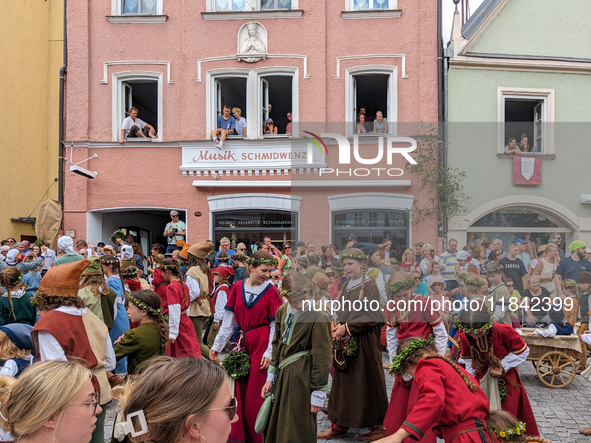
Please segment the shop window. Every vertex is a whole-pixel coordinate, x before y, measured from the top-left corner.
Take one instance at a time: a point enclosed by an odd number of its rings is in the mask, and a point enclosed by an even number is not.
[[[295,0],[214,0],[214,7],[216,12],[233,11],[253,11],[276,10],[289,10],[296,9]]]
[[[228,78],[219,78],[215,80],[216,96],[216,109],[215,118],[217,123],[217,118],[223,114],[223,109],[226,105],[232,108],[237,107],[241,109],[241,116],[247,119],[247,78],[241,77],[232,77]],[[227,138],[242,138],[242,136],[236,135],[232,135]]]
[[[276,75],[261,77],[261,99],[262,103],[261,126],[261,134],[265,137],[273,137],[273,134],[268,134],[265,130],[268,119],[273,120],[273,124],[277,129],[277,135],[281,135],[285,136],[287,123],[288,123],[287,114],[292,112],[292,100],[293,92],[292,88],[293,76]]]
[[[348,10],[360,11],[367,10],[393,9],[397,8],[397,0],[348,0]]]
[[[522,153],[542,155],[549,155],[554,154],[554,90],[506,88],[499,88],[499,141],[497,151],[500,155],[505,153],[505,146],[509,144],[509,139],[516,138],[518,148],[523,138],[523,144],[521,148]]]
[[[384,125],[387,133],[391,133],[392,125],[388,125],[391,93],[391,75],[387,74],[360,74],[352,76],[352,98],[351,109],[353,118],[352,120],[352,133],[356,133],[365,134],[361,131],[358,131],[359,127],[357,126],[360,114],[365,115],[365,122],[363,125],[368,133],[374,133],[374,121],[377,117],[377,113],[381,112],[385,121]]]
[[[409,220],[406,212],[400,211],[366,210],[368,211],[358,211],[336,212],[332,212],[332,233],[333,243],[339,247],[344,248],[347,242],[346,240],[352,234],[356,236],[359,243],[369,243],[382,244],[389,240],[392,242],[391,251],[396,258],[400,259],[404,250],[408,247],[409,233]]]

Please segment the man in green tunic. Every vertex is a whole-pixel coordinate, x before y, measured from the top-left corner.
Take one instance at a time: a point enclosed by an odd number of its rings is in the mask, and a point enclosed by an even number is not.
[[[307,279],[300,273],[289,273],[284,277],[281,294],[288,298],[289,303],[285,303],[277,310],[275,335],[273,341],[272,359],[268,371],[267,383],[263,386],[262,395],[272,391],[275,399],[267,426],[264,432],[264,441],[271,443],[315,443],[317,430],[317,414],[321,409],[325,400],[331,361],[331,340],[330,321],[326,314],[315,310],[308,304],[304,306],[303,301],[308,298],[307,290],[308,284]]]

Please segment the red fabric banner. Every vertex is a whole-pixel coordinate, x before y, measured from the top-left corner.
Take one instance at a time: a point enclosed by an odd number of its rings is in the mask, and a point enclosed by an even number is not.
[[[527,157],[518,155],[514,157],[513,172],[513,184],[518,185],[542,185],[542,172],[541,174],[542,159],[538,157]]]

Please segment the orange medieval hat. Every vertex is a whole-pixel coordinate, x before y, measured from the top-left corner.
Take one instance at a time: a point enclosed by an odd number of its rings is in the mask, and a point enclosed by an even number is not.
[[[80,277],[82,273],[91,262],[90,260],[81,260],[75,262],[63,264],[50,268],[40,282],[38,290],[44,294],[49,296],[66,297],[78,296]]]

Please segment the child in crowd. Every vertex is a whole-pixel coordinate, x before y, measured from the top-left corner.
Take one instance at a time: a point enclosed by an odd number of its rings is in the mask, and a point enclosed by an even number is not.
[[[229,267],[219,267],[212,270],[216,287],[212,297],[213,311],[213,320],[208,333],[207,345],[211,348],[217,335],[224,315],[225,308],[230,290],[229,280],[234,274],[233,268]]]
[[[4,325],[14,323],[25,323],[34,326],[36,321],[36,312],[35,307],[31,305],[30,301],[34,294],[32,291],[28,291],[23,287],[22,282],[23,274],[21,270],[16,267],[9,267],[0,271],[0,284],[3,288],[0,298],[0,325]]]
[[[36,291],[42,278],[41,271],[41,266],[39,266],[30,270],[26,273],[24,273],[22,283],[27,289],[29,291]],[[34,254],[30,254],[25,257],[24,263],[35,262],[37,258]]]
[[[519,421],[509,412],[502,410],[492,410],[490,413],[490,417],[487,421],[488,426],[493,430],[499,441],[503,441],[519,443],[552,443],[551,441],[538,436],[528,435],[528,429],[525,423]]]
[[[130,293],[127,298],[129,303],[127,309],[127,313],[131,322],[138,323],[139,326],[126,332],[117,342],[114,348],[115,355],[117,360],[128,357],[128,374],[135,374],[140,364],[155,356],[165,355],[168,342],[168,327],[163,319],[160,297],[152,290],[141,290]]]
[[[511,325],[511,311],[509,308],[511,301],[511,295],[509,290],[503,281],[503,267],[504,266],[492,263],[487,266],[486,275],[490,285],[489,292],[489,300],[491,300],[494,305],[493,317],[495,322]]]
[[[576,372],[580,373],[587,368],[587,351],[591,350],[590,346],[588,350],[586,343],[581,338],[589,329],[589,313],[590,309],[589,300],[591,293],[591,272],[583,271],[578,275],[578,282],[580,291],[579,302],[580,321],[581,325],[578,331],[578,335],[580,339],[582,352],[579,358],[579,363]]]
[[[185,357],[202,358],[199,342],[193,325],[187,313],[189,309],[190,301],[189,290],[183,279],[178,262],[173,259],[163,259],[160,264],[160,270],[164,279],[169,282],[164,300],[162,304],[163,314],[168,317],[169,331],[169,345],[166,351],[167,356],[178,358]]]
[[[574,329],[572,325],[565,321],[565,312],[560,306],[556,305],[550,310],[549,315],[551,322],[547,329],[538,329],[526,335],[530,336],[539,335],[543,337],[553,337],[557,335],[562,336],[574,335]]]
[[[307,254],[307,259],[309,264],[305,273],[306,279],[307,277],[309,281],[311,281],[314,274],[320,270],[319,267],[320,259],[319,255],[313,252]]]
[[[232,258],[232,266],[234,270],[233,282],[238,282],[246,278],[247,278],[248,274],[246,265],[246,261],[249,256],[238,254],[239,253],[232,255],[231,260]]]
[[[444,266],[444,265],[439,263],[435,261],[432,261],[429,265],[427,269],[427,271],[428,275],[426,276],[424,280],[426,284],[430,286],[432,281],[435,279],[443,280],[443,277],[441,272]]]
[[[303,301],[310,298],[308,292],[308,283],[305,277],[297,273],[289,273],[284,277],[281,294],[289,300],[276,311],[276,325],[272,347],[272,357],[267,373],[267,380],[262,389],[262,395],[272,392],[274,396],[274,402],[264,434],[264,441],[270,443],[291,442],[296,434],[298,441],[316,441],[317,423],[317,414],[323,407],[328,387],[328,381],[332,355],[330,321],[323,313],[315,310],[303,310]],[[325,275],[318,272],[314,277]]]
[[[434,305],[439,307],[438,312],[440,313],[442,321],[443,321],[448,331],[450,326],[449,324],[451,316],[449,312],[445,310],[445,305],[450,299],[447,292],[445,290],[445,283],[443,279],[438,278],[434,278],[431,282],[430,291],[431,289],[431,293],[428,298],[437,303]]]
[[[90,263],[82,273],[80,281],[80,288],[77,295],[84,301],[85,306],[105,324],[110,331],[112,329],[114,320],[114,305],[118,295],[110,288],[105,281],[101,264],[101,259],[96,256],[91,256]]]
[[[577,321],[578,314],[579,308],[579,286],[576,281],[571,279],[561,280],[561,284],[564,293],[566,297],[563,301],[564,311],[566,315],[566,321],[574,326]]]
[[[22,371],[38,360],[35,357],[32,353],[34,350],[34,346],[31,334],[33,327],[29,325],[20,323],[14,323],[0,327],[0,359],[4,361],[4,365],[0,371],[0,376],[18,377]]]
[[[309,262],[307,257],[301,257],[296,260],[296,271],[302,274],[306,274],[309,264]]]
[[[151,282],[154,291],[160,296],[161,300],[164,300],[167,288],[168,282],[163,278],[160,264],[166,257],[162,254],[155,254],[153,257],[153,278]]]

